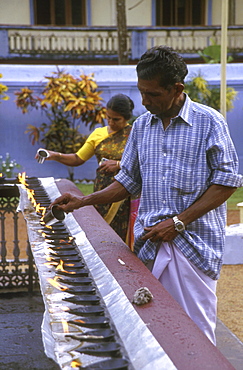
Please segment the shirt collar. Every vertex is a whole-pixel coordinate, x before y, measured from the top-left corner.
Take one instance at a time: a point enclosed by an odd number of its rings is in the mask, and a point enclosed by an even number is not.
[[[188,123],[191,127],[193,123],[192,118],[192,113],[191,115],[192,109],[192,101],[186,93],[184,93],[185,97],[186,97],[185,101],[176,118],[180,117],[183,121],[187,123]],[[147,119],[147,124],[152,124],[160,118],[158,116],[154,114],[150,114],[149,117],[148,121]]]
[[[192,109],[192,101],[186,93],[184,93],[186,98],[185,97],[185,101],[182,107],[179,112],[178,117],[179,117],[184,120],[183,121],[187,123],[188,123],[191,127],[193,123],[192,120],[192,113],[191,115]]]

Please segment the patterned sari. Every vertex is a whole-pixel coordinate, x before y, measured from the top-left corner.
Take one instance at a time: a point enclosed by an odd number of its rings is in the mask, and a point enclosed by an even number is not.
[[[122,155],[129,135],[132,127],[128,124],[125,128],[117,132],[105,139],[96,147],[95,152],[96,157],[99,163],[103,157],[112,160],[121,160]],[[126,237],[128,225],[130,209],[130,198],[128,198],[123,202],[122,202],[115,216],[111,222],[110,225],[123,240],[126,241]],[[96,177],[94,185],[94,191],[100,190],[108,186],[114,181],[114,177],[118,171],[114,173],[110,174],[105,173],[98,168],[96,171]],[[104,218],[106,216],[112,204],[96,205],[95,207]]]

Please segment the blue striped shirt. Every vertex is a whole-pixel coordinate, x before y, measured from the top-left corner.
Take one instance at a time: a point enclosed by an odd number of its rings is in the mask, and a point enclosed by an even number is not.
[[[147,112],[139,117],[135,121],[124,152],[121,163],[121,170],[115,178],[133,195],[141,194],[139,210],[134,229],[135,240],[134,249],[139,258],[144,262],[154,259],[157,245],[149,240],[144,241],[140,238],[144,235],[144,227],[150,227],[161,221],[179,214],[186,209],[200,197],[210,185],[215,184],[232,187],[242,187],[242,176],[238,174],[238,158],[230,136],[227,124],[221,114],[212,108],[194,102],[186,95],[186,100],[177,117],[171,119],[170,125],[164,130],[162,122],[157,116]],[[177,235],[174,242],[181,251],[190,261],[207,275],[214,279],[218,279],[222,263],[225,239],[226,213],[226,202],[188,225],[185,231]]]

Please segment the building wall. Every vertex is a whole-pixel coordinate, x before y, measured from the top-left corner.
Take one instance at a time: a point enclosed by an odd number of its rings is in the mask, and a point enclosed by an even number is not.
[[[116,21],[115,4],[113,0],[103,0],[101,1],[91,0],[91,25],[94,26],[112,26],[116,25]]]
[[[105,0],[99,1],[95,0],[91,0],[90,4],[91,14],[91,22],[92,26],[116,26],[117,22],[116,17],[116,0]],[[152,18],[151,14],[152,0],[145,0],[141,2],[134,0],[126,0],[126,8],[127,26],[151,26]]]
[[[151,26],[152,24],[152,5],[153,1],[151,0],[145,0],[141,2],[140,2],[136,0],[126,0],[126,5],[127,25],[130,26]]]
[[[19,25],[30,25],[30,0],[0,0],[0,24]],[[116,4],[115,0],[90,0],[91,20],[91,26],[116,26]],[[145,0],[140,3],[136,0],[126,0],[127,22],[127,26],[150,26],[152,19],[151,12],[152,0]]]
[[[242,25],[243,23],[243,4],[242,0],[235,0],[235,24],[238,25]]]
[[[212,0],[212,25],[220,25],[221,23],[221,14],[222,4],[222,0]]]
[[[30,0],[0,0],[0,24],[19,25],[31,25],[31,17],[34,17],[30,13]],[[116,26],[116,0],[89,0],[86,5],[90,7],[91,19],[91,26]],[[155,0],[145,0],[141,2],[137,0],[126,0],[126,4],[127,26],[152,26],[152,10],[155,5]],[[221,24],[221,16],[222,0],[206,0],[206,9],[205,20],[206,24],[219,25]],[[242,0],[235,0],[235,25],[243,25],[243,4]]]
[[[220,25],[221,23],[221,14],[222,4],[222,0],[212,0],[212,25]],[[235,25],[242,25],[243,23],[243,4],[242,0],[235,0]]]
[[[41,65],[0,65],[0,72],[4,75],[0,81],[9,87],[8,95],[10,96],[10,100],[4,101],[0,104],[0,135],[1,139],[0,154],[4,156],[8,152],[12,158],[22,165],[22,171],[26,171],[27,176],[36,176],[41,177],[54,176],[55,178],[68,177],[68,172],[66,167],[59,163],[52,161],[42,164],[38,164],[34,158],[39,145],[32,146],[27,134],[25,134],[26,126],[30,124],[39,126],[46,118],[38,111],[33,110],[27,114],[22,114],[21,110],[16,107],[14,92],[23,87],[27,86],[37,91],[41,91],[43,77],[50,75],[55,70],[55,66]],[[135,66],[62,66],[65,70],[74,75],[87,74],[94,72],[95,78],[102,93],[105,105],[112,95],[121,92],[131,97],[135,104],[134,115],[138,116],[144,112],[146,108],[142,107],[140,94],[137,88],[137,80]],[[240,161],[240,171],[243,175],[243,148],[242,144],[243,130],[243,64],[238,63],[227,65],[227,76],[228,86],[234,87],[238,92],[238,96],[234,103],[234,109],[227,113],[227,119],[232,138],[236,147]],[[212,85],[219,86],[220,80],[220,64],[207,65],[203,64],[201,65],[189,65],[189,79],[193,76],[199,73]],[[94,179],[97,162],[94,156],[85,164],[75,169],[75,179]],[[89,134],[89,129],[82,127],[82,134]]]
[[[0,0],[0,24],[4,24],[13,25],[17,24],[20,25],[30,25],[30,7],[29,0]]]

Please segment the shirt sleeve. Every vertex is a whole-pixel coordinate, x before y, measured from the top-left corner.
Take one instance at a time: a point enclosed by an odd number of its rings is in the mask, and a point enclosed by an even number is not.
[[[215,123],[212,127],[211,133],[207,145],[207,156],[210,166],[212,170],[212,175],[210,181],[211,184],[217,184],[225,186],[234,187],[242,187],[242,175],[238,174],[238,158],[233,142],[230,136],[227,123],[222,119],[217,119]]]
[[[98,128],[93,131],[89,136],[84,144],[77,152],[78,157],[84,161],[86,161],[92,157],[95,153],[95,149],[99,143],[109,136],[108,132],[107,127],[101,127],[103,128]]]

